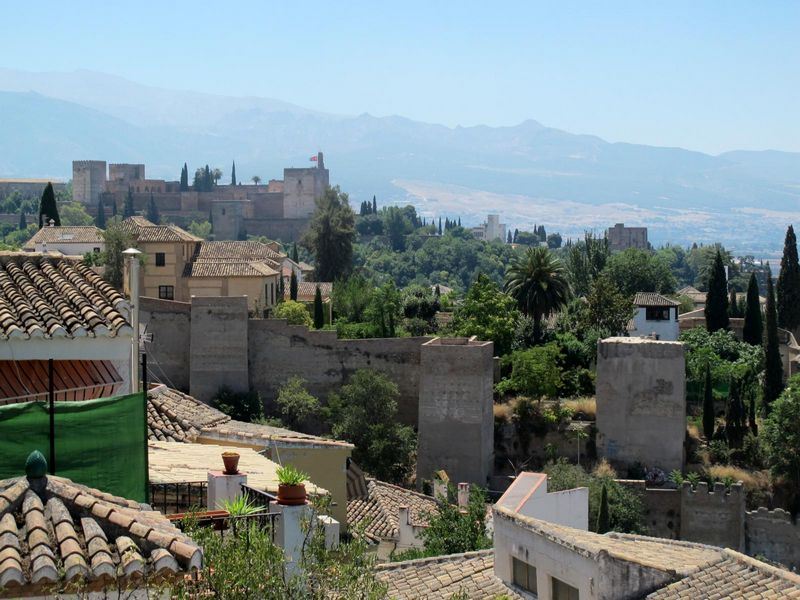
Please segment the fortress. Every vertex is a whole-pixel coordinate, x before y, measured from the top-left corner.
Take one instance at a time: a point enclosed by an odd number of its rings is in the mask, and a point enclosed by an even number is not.
[[[297,239],[303,232],[314,210],[316,198],[322,195],[329,184],[329,171],[325,168],[323,153],[319,152],[315,157],[316,166],[308,168],[285,168],[283,180],[271,180],[265,185],[216,185],[212,191],[200,192],[194,190],[182,191],[180,182],[146,178],[145,164],[108,164],[104,161],[95,160],[73,161],[73,199],[85,205],[89,213],[96,214],[101,199],[105,210],[109,216],[114,205],[120,213],[127,196],[131,192],[136,211],[144,211],[152,195],[161,214],[180,226],[186,226],[192,221],[211,220],[216,240],[245,239],[247,234],[264,236],[285,241]]]

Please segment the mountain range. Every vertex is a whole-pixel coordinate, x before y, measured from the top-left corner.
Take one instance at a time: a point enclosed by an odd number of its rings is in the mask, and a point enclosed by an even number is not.
[[[723,238],[726,225],[713,215],[757,214],[782,223],[800,209],[800,153],[740,150],[714,156],[684,149],[609,142],[595,136],[569,133],[529,120],[512,127],[448,127],[397,117],[354,116],[323,113],[273,99],[250,97],[241,98],[150,87],[111,75],[89,71],[34,73],[0,68],[0,177],[70,177],[72,159],[104,159],[110,162],[145,162],[148,176],[177,180],[184,161],[192,168],[208,163],[227,172],[235,159],[240,180],[280,178],[283,166],[307,166],[309,157],[322,149],[333,180],[358,202],[375,194],[384,202],[412,202],[431,215],[460,215],[473,223],[488,212],[500,212],[511,224],[543,223],[570,233],[608,225],[612,218],[656,227],[658,239],[684,242],[686,227]]]

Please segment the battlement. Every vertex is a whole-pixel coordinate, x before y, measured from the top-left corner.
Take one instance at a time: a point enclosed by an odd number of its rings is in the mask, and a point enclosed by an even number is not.
[[[631,337],[613,337],[598,341],[598,355],[604,359],[613,358],[627,358],[635,355],[642,358],[655,359],[684,357],[684,346],[682,342],[660,341],[645,338]]]
[[[73,163],[73,169],[78,168],[92,168],[101,167],[105,169],[106,166],[106,162],[101,160],[74,160]]]
[[[731,485],[729,489],[723,482],[715,482],[711,490],[706,482],[702,482],[698,483],[696,489],[692,489],[691,482],[684,481],[682,487],[682,495],[693,500],[701,500],[704,496],[715,497],[713,499],[725,501],[732,500],[738,502],[743,501],[745,497],[744,487],[741,481]]]
[[[800,522],[796,523],[792,523],[791,514],[788,512],[780,508],[772,510],[762,506],[756,510],[747,512],[747,520],[766,520],[774,522],[778,522],[788,524],[793,527],[798,527],[800,530]]]

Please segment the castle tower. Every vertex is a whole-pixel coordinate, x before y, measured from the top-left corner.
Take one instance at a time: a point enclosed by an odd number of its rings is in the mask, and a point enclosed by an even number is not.
[[[310,168],[284,168],[284,218],[301,219],[312,217],[315,207],[315,200],[323,195],[329,184],[329,171],[324,166],[323,152],[318,152],[317,157],[317,166]]]
[[[106,186],[106,161],[85,160],[83,161],[73,161],[73,200],[89,205],[97,205],[99,197],[105,190]]]

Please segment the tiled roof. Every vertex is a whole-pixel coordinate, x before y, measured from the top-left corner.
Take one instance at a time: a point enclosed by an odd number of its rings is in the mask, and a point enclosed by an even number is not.
[[[121,224],[124,230],[136,240],[140,242],[201,242],[202,238],[197,237],[173,224],[159,225],[139,216],[134,216],[123,220]]]
[[[24,250],[31,251],[35,250],[36,244],[49,243],[93,243],[100,244],[104,243],[101,230],[95,226],[56,226],[52,227],[43,227],[27,241],[23,247]]]
[[[384,482],[373,479],[367,479],[367,486],[368,494],[366,498],[355,498],[349,501],[347,508],[348,524],[362,527],[365,534],[374,540],[389,539],[395,539],[399,537],[399,530],[398,511],[401,506],[405,506],[409,508],[411,524],[417,526],[427,526],[428,522],[425,514],[429,513],[434,514],[438,512],[437,504],[434,498]]]
[[[800,598],[800,576],[785,570],[774,568],[764,563],[731,550],[724,550],[722,560],[699,570],[679,581],[655,591],[645,598],[652,600],[692,600],[704,598],[736,598],[741,600],[780,599]]]
[[[78,260],[66,258],[57,253],[16,253],[2,252],[0,256],[0,339],[24,338],[84,337],[88,335],[107,337],[132,333],[131,327],[121,312],[128,306],[122,295],[93,271]]]
[[[633,303],[637,306],[654,307],[673,307],[680,306],[680,302],[675,301],[660,294],[648,292],[640,292],[635,295]]]
[[[185,265],[183,277],[257,277],[274,276],[279,274],[280,262],[284,256],[277,252],[266,244],[254,241],[205,241],[198,244],[190,262]]]
[[[271,426],[234,420],[220,411],[182,392],[160,385],[148,391],[148,435],[151,440],[193,442],[199,437],[225,442],[259,445],[267,445],[271,441],[302,445],[332,445],[352,447],[349,443],[320,437]]]
[[[54,380],[54,401],[74,401],[87,400],[113,396],[121,385],[122,379],[111,361],[97,360],[53,360]],[[48,364],[46,360],[0,360],[0,405],[14,403],[47,400],[49,391]]]
[[[186,277],[262,277],[278,275],[278,272],[273,269],[263,262],[233,262],[220,260],[219,262],[203,261],[192,262],[185,265],[183,276]]]
[[[280,261],[286,256],[281,254],[262,242],[252,241],[204,241],[199,245],[199,249],[196,255],[196,260],[202,260],[235,259],[241,261],[259,261],[265,259],[270,259],[273,261]]]
[[[376,569],[376,578],[388,586],[388,597],[399,600],[443,599],[457,595],[477,600],[498,597],[521,599],[521,596],[495,576],[493,549],[474,552],[378,565]]]
[[[0,482],[0,596],[47,595],[69,584],[107,585],[113,588],[130,580],[171,578],[201,567],[202,552],[193,541],[178,530],[158,512],[151,511],[138,503],[77,484],[60,477],[48,476],[41,479],[14,478]]]
[[[330,297],[332,292],[333,284],[332,282],[298,282],[298,289],[297,300],[300,302],[313,302],[315,298],[317,285],[319,286],[323,301],[327,301]],[[284,292],[284,299],[290,299],[290,286],[286,284]]]

